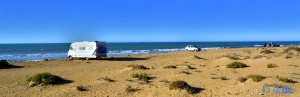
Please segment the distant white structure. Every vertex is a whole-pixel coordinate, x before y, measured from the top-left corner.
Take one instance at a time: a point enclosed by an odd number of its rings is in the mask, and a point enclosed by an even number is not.
[[[77,58],[84,58],[88,60],[88,59],[92,58],[96,58],[99,59],[97,58],[107,57],[107,53],[106,42],[101,42],[95,41],[91,42],[87,41],[82,41],[84,42],[75,42],[70,45],[70,48],[68,52],[68,56],[70,59]]]

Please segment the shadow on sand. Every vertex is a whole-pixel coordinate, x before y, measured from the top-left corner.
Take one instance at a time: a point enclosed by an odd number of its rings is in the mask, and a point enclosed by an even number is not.
[[[23,66],[18,66],[11,64],[10,65],[7,61],[6,63],[6,60],[1,60],[0,63],[0,69],[8,69],[19,68],[23,68]]]
[[[73,82],[75,81],[71,80],[64,79],[58,83],[53,84],[55,85],[59,85],[68,84]]]
[[[196,94],[202,92],[200,91],[206,90],[204,88],[192,87],[191,87],[193,90],[192,94]]]

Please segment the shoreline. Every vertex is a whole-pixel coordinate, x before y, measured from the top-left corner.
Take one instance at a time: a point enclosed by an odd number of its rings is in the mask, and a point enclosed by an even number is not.
[[[134,56],[140,55],[155,54],[161,54],[175,52],[190,52],[179,48],[175,48],[179,50],[177,50],[171,49],[174,50],[175,51],[165,51],[153,53],[148,53],[132,54],[126,54],[111,56],[107,56],[109,57],[103,58],[106,59],[112,57],[119,57]],[[197,51],[200,52],[204,50],[212,50],[227,49],[244,49],[259,48],[269,48],[267,47],[241,47],[237,48],[221,47],[209,47],[205,48],[201,48],[201,51]],[[52,59],[46,59],[48,58],[43,59],[33,60],[17,61],[18,60],[12,61],[7,61],[10,62],[40,62],[46,60],[52,61],[59,60],[57,61],[62,60],[68,60],[67,56],[66,58]],[[277,48],[281,48],[292,47],[294,46],[285,46],[281,47],[274,47]],[[124,50],[127,51],[136,51],[134,50]],[[111,51],[109,52],[113,52],[115,51]],[[79,59],[77,60],[81,60],[83,59]],[[166,49],[169,50],[170,50],[170,49]],[[91,59],[94,60],[96,59]],[[297,47],[299,47],[298,45]],[[142,51],[144,51],[143,49]]]

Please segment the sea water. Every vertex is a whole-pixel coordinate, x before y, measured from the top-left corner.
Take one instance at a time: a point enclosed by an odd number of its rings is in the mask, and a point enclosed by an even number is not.
[[[252,47],[257,44],[262,44],[267,42],[137,42],[123,43],[119,42],[121,43],[107,43],[108,52],[108,56],[123,56],[139,54],[151,54],[171,52],[178,51],[183,51],[185,46],[190,45],[195,45],[202,49],[209,49],[232,48],[237,48]],[[68,59],[67,54],[70,44],[71,43],[37,43],[33,44],[0,44],[0,60],[15,61],[39,61],[45,59],[53,60],[62,59]],[[289,46],[293,46],[300,45],[300,42],[294,41],[292,42],[274,42],[281,45]]]

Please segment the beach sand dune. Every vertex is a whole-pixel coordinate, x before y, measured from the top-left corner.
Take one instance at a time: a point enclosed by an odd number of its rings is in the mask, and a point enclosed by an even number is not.
[[[272,51],[273,53],[266,54],[260,52],[265,49],[259,48],[250,48],[228,49],[209,50],[197,52],[174,52],[162,54],[156,54],[138,55],[122,57],[116,57],[112,59],[90,60],[75,60],[71,61],[63,60],[32,62],[15,62],[10,64],[12,64],[24,67],[23,68],[1,69],[0,72],[0,95],[3,97],[14,97],[25,96],[36,97],[34,96],[43,97],[98,97],[156,97],[209,97],[213,96],[224,97],[245,97],[249,96],[256,97],[260,96],[269,97],[279,96],[280,97],[300,97],[300,87],[299,83],[286,83],[279,81],[276,77],[277,75],[289,78],[297,82],[300,82],[300,56],[299,52],[283,52],[287,47],[282,47],[280,48],[265,48]],[[72,81],[71,83],[56,85],[29,87],[26,81],[29,77],[41,72],[48,72],[50,73]],[[187,93],[185,90],[170,90],[169,85],[171,82],[181,80],[186,82],[195,89],[196,93],[192,94]],[[273,94],[273,84],[282,85],[286,85],[290,87],[294,90],[294,94]],[[249,79],[244,82],[237,81],[239,77],[245,77],[251,74],[253,74],[265,76],[266,78],[259,82],[254,82],[253,80]],[[135,73],[147,73],[151,78],[148,83],[144,83],[141,81],[131,77]],[[241,62],[246,64],[250,67],[233,69],[225,67],[226,65],[233,62]],[[144,66],[150,69],[128,69],[128,65],[136,65],[136,64]],[[263,85],[269,85],[271,90],[269,94],[262,93]],[[75,87],[82,86],[86,88],[86,91],[78,91]],[[131,92],[125,92],[129,85],[131,87],[137,91]],[[271,68],[267,68],[267,64],[271,63],[277,65],[277,67]],[[100,78],[108,78],[112,80],[112,82],[103,80]],[[174,66],[177,68],[164,68],[167,66]]]

